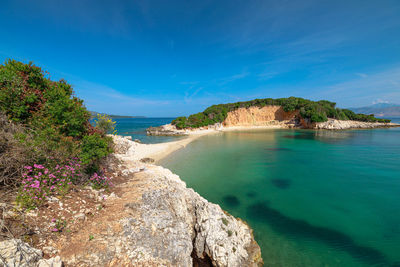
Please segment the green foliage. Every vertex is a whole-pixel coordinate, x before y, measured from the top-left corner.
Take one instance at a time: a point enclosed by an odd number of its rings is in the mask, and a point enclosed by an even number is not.
[[[317,101],[313,101],[301,98],[294,97],[274,99],[270,98],[262,99],[257,99],[249,101],[215,105],[209,107],[202,112],[187,117],[179,117],[171,122],[179,129],[190,128],[196,128],[223,122],[226,119],[228,112],[241,108],[248,108],[253,106],[260,107],[276,105],[282,107],[284,111],[291,112],[299,110],[302,118],[307,119],[312,122],[323,122],[331,118],[343,120],[356,120],[370,122],[390,122],[390,120],[377,119],[372,115],[354,114],[350,114],[351,111],[343,109],[336,108],[336,103],[324,100]]]
[[[110,134],[114,134],[116,133],[115,128],[115,124],[116,122],[111,119],[111,117],[105,114],[97,114],[96,123],[95,121],[96,128],[100,130],[101,133],[105,134],[110,133]]]
[[[63,80],[56,82],[52,81],[46,77],[41,69],[31,63],[27,64],[13,60],[8,60],[4,65],[0,65],[0,110],[7,115],[10,120],[28,125],[33,125],[37,128],[53,128],[58,133],[64,136],[69,136],[75,138],[80,138],[89,132],[90,127],[89,122],[90,114],[83,105],[83,101],[74,96],[72,87]]]
[[[13,121],[25,123],[33,116],[34,112],[40,110],[44,102],[43,93],[50,83],[44,76],[41,69],[33,65],[32,63],[26,64],[13,60],[9,60],[4,65],[0,65],[0,110],[6,113]]]
[[[111,144],[112,140],[111,137],[104,137],[97,133],[93,133],[95,134],[86,136],[82,139],[81,148],[80,158],[83,164],[87,165],[87,172],[92,173],[98,171],[100,162],[105,157],[112,152]]]
[[[342,111],[345,116],[350,120],[353,120],[367,122],[377,122],[388,123],[391,121],[387,119],[383,119],[375,118],[373,114],[368,115],[362,114],[357,114],[352,111],[347,109],[343,109]]]
[[[177,125],[175,126],[179,129],[182,129],[186,127],[187,118],[185,117],[180,117],[176,118],[176,119],[172,121],[172,124]]]
[[[19,127],[18,131],[0,132],[4,137],[8,144],[0,153],[0,160],[4,159],[0,164],[5,163],[5,159],[24,155],[24,159],[11,171],[0,168],[0,177],[2,171],[15,178],[21,171],[14,170],[22,164],[48,164],[56,162],[62,164],[72,158],[82,156],[88,172],[99,168],[99,162],[111,152],[111,139],[104,136],[106,132],[114,130],[114,123],[106,117],[101,117],[96,128],[89,123],[90,113],[85,107],[82,100],[76,97],[71,86],[65,80],[55,81],[50,80],[42,69],[31,63],[27,64],[13,60],[7,60],[0,68],[0,117],[3,116],[3,124],[9,128],[14,129],[14,125]],[[0,184],[6,180],[0,178]],[[93,147],[95,151],[88,151]]]

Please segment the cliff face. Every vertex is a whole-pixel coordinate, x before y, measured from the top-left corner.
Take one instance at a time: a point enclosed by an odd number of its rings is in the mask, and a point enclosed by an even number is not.
[[[398,124],[391,123],[369,122],[329,119],[326,122],[314,123],[309,122],[301,118],[299,111],[285,112],[281,106],[266,106],[261,108],[258,107],[242,108],[229,112],[223,124],[225,127],[244,126],[262,126],[275,125],[283,128],[287,127],[291,127],[311,129],[339,130],[348,129],[366,129],[388,127],[398,127]]]
[[[259,126],[270,125],[272,121],[289,123],[290,122],[294,123],[294,118],[298,115],[298,111],[290,112],[285,112],[281,106],[265,106],[261,108],[253,106],[255,107],[244,108],[240,108],[229,112],[226,119],[224,120],[223,125],[227,127],[232,126]]]

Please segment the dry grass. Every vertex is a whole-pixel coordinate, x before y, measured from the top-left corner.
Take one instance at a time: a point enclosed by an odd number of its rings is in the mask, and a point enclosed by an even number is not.
[[[0,186],[14,186],[18,185],[24,166],[30,162],[28,149],[15,138],[15,134],[26,134],[24,129],[21,125],[17,125],[9,121],[6,115],[0,114]],[[31,138],[28,134],[26,138]]]

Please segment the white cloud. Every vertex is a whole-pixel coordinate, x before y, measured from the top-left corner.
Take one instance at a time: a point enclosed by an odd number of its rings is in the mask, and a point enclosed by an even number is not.
[[[380,99],[376,99],[378,100],[375,100],[371,103],[375,104],[386,103],[391,103],[389,101]]]
[[[262,72],[264,73],[260,73],[256,76],[258,76],[260,80],[268,80],[276,76],[277,74],[278,76],[278,72]]]
[[[217,83],[220,85],[225,85],[225,84],[233,82],[237,80],[242,79],[246,77],[250,74],[250,73],[246,71],[244,72],[227,77],[222,78],[218,79]]]
[[[365,77],[356,78],[351,80],[324,87],[315,88],[311,94],[316,97],[331,99],[340,103],[344,106],[351,107],[370,104],[371,102],[379,100],[385,101],[390,98],[390,102],[400,103],[400,66],[396,66],[394,67],[371,74]]]
[[[355,73],[356,75],[362,78],[364,78],[368,77],[368,75],[364,73]]]

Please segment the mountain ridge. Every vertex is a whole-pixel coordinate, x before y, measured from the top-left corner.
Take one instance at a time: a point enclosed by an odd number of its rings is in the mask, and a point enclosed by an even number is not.
[[[351,110],[356,113],[373,114],[377,117],[384,118],[382,117],[389,118],[400,117],[400,104],[390,103],[379,103],[368,106],[361,107],[355,108],[348,108]]]

